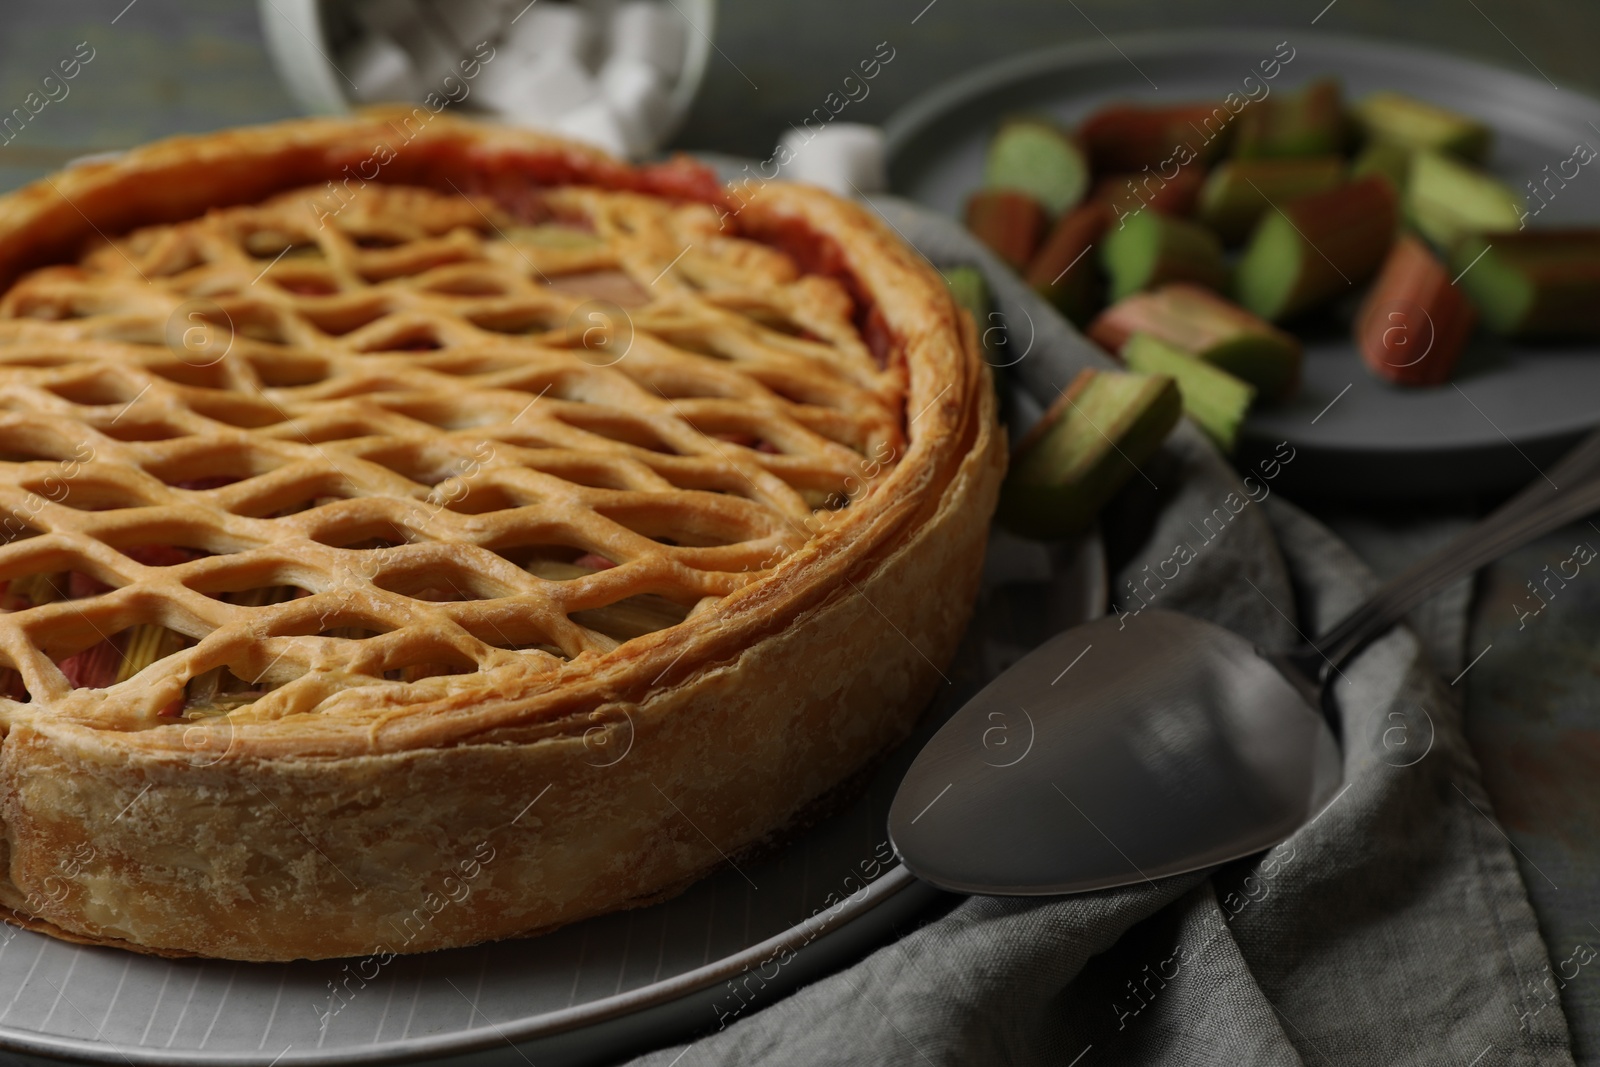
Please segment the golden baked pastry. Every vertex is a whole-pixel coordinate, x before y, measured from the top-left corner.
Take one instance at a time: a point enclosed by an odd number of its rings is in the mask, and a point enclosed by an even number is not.
[[[865,210],[810,188],[773,184],[729,194],[691,163],[633,169],[585,148],[529,132],[379,112],[356,120],[312,120],[168,141],[55,175],[0,202],[0,504],[8,517],[0,550],[3,822],[0,899],[16,921],[67,939],[164,953],[267,961],[421,951],[525,934],[671,895],[787,825],[907,734],[967,622],[1004,456],[975,335],[931,269]]]

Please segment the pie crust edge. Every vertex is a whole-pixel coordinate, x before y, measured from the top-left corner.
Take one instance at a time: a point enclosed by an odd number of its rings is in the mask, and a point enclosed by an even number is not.
[[[926,396],[929,433],[955,438],[922,472],[863,553],[842,552],[826,598],[723,662],[698,663],[688,677],[595,706],[550,737],[300,759],[245,751],[199,767],[189,754],[118,743],[128,738],[70,724],[38,721],[13,728],[0,751],[7,870],[0,897],[25,924],[75,939],[163,954],[270,960],[416,952],[522,935],[670,896],[776,830],[908,734],[961,638],[976,592],[987,528],[1006,458],[993,398],[970,321],[956,313],[936,275],[862,209],[813,192],[772,185],[753,198],[742,221],[757,227],[797,220],[825,231],[859,277],[868,277],[905,346],[958,348],[907,366],[954,370],[949,394],[913,380],[906,410]],[[257,159],[274,136],[296,160],[315,142],[322,160],[337,160],[365,132],[357,125],[313,121],[192,139],[191,167],[218,160],[213,186],[237,171],[227,147],[246,136]],[[35,187],[0,207],[0,274],[10,274],[67,240],[49,190]],[[601,156],[536,135],[495,130],[483,136],[560,151],[622,182],[629,171]],[[72,191],[92,198],[137,179],[137,152],[132,161],[95,165],[105,176],[73,175]],[[139,151],[166,165],[175,142]],[[475,127],[440,119],[440,128],[455,137]],[[89,856],[63,878],[63,856]],[[257,196],[304,179],[299,170]],[[189,195],[205,200],[207,181],[196,180]]]

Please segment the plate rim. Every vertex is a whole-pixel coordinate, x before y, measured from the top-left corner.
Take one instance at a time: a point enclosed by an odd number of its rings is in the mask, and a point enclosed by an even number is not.
[[[898,861],[856,895],[844,899],[843,906],[821,910],[765,940],[682,973],[636,989],[565,1008],[499,1024],[493,1023],[440,1035],[409,1038],[346,1049],[295,1054],[287,1050],[274,1058],[269,1052],[178,1050],[42,1034],[0,1024],[0,1047],[12,1052],[100,1063],[227,1065],[295,1064],[310,1067],[401,1062],[474,1053],[561,1034],[633,1014],[690,996],[787,949],[799,950],[826,933],[834,933],[898,894],[923,883]],[[97,946],[72,946],[92,950]]]
[[[1235,49],[1242,43],[1302,32],[1288,27],[1219,30],[1202,26],[1181,30],[1137,31],[1118,35],[1122,44],[1089,40],[1047,46],[985,63],[922,93],[894,112],[883,124],[889,165],[892,170],[896,155],[954,105],[958,105],[979,94],[1056,69],[1085,66],[1098,62],[1179,51],[1192,52],[1225,45]],[[1479,75],[1489,71],[1498,77],[1537,87],[1545,83],[1494,63],[1423,45],[1398,43],[1357,34],[1313,30],[1318,46],[1412,61],[1420,59],[1454,69],[1457,73]],[[1579,89],[1557,89],[1565,105],[1575,104],[1600,117],[1600,100]]]

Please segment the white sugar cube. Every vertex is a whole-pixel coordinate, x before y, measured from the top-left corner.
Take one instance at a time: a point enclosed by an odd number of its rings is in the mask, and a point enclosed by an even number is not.
[[[781,145],[790,155],[782,164],[782,175],[785,179],[819,186],[846,197],[885,191],[887,187],[886,168],[886,148],[882,129],[864,124],[834,122],[820,129],[793,128],[782,137]]]
[[[363,0],[356,8],[358,19],[375,34],[386,37],[395,42],[407,53],[414,78],[420,83],[422,92],[435,87],[443,77],[451,72],[456,48],[416,0]],[[350,74],[350,80],[359,86],[361,80]]]
[[[675,82],[682,72],[685,56],[687,27],[684,17],[671,7],[656,0],[626,0],[616,8],[610,23],[609,42],[609,56],[644,61],[656,68],[669,83]]]
[[[501,45],[505,50],[525,56],[541,56],[556,53],[571,56],[586,64],[590,60],[595,38],[595,26],[588,11],[574,5],[555,3],[550,0],[542,0],[524,11],[502,31]]]
[[[417,73],[406,51],[386,35],[372,34],[363,37],[345,53],[343,62],[346,72],[356,87],[355,96],[364,102],[416,100],[421,95]]]
[[[666,88],[660,73],[648,63],[623,57],[611,57],[601,69],[599,77],[600,93],[626,134],[630,155],[645,155],[656,147],[666,118],[668,102]]]
[[[391,35],[408,53],[422,85],[423,91],[440,91],[443,79],[456,72],[457,48],[454,41],[450,40],[431,20],[423,19],[413,23],[398,27]]]
[[[498,6],[489,0],[433,0],[432,12],[462,51],[470,51],[492,40],[499,34],[505,17]]]
[[[563,116],[554,124],[557,131],[592,145],[619,157],[627,157],[629,150],[628,136],[620,121],[602,99],[596,98]]]
[[[514,121],[524,125],[550,127],[562,116],[595,98],[596,90],[593,78],[575,58],[559,53],[529,59],[503,52],[491,63],[485,65],[476,85],[480,102]]]

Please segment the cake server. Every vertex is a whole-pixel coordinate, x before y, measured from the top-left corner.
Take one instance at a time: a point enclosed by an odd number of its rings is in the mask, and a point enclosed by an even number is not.
[[[1250,855],[1283,840],[1330,804],[1343,783],[1338,716],[1333,700],[1344,664],[1424,600],[1526,542],[1600,509],[1600,438],[1589,437],[1543,477],[1448,545],[1387,583],[1326,634],[1285,654],[1271,654],[1211,622],[1160,609],[1101,619],[1056,635],[992,681],[956,713],[925,746],[902,781],[888,815],[891,840],[910,871],[939,888],[1003,896],[1072,893],[1139,883]]]

